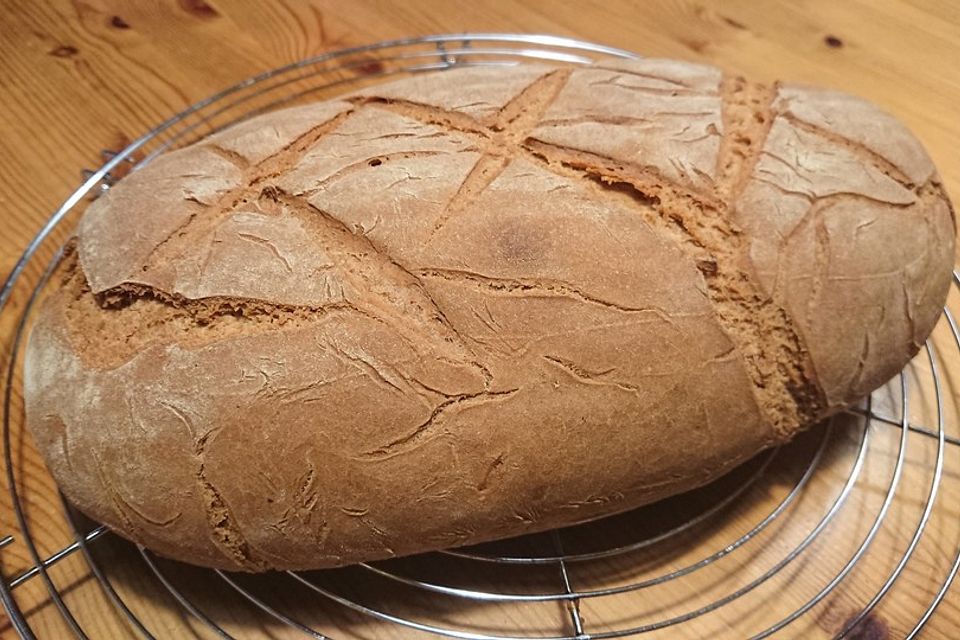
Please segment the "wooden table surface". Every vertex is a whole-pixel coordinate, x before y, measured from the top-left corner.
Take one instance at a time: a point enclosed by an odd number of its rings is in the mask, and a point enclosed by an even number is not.
[[[287,2],[208,0],[56,0],[38,3],[1,0],[0,17],[0,274],[5,274],[46,218],[80,182],[80,168],[99,166],[101,149],[119,150],[143,132],[192,103],[253,74],[325,51],[387,39],[448,32],[539,32],[578,37],[655,56],[707,62],[762,79],[776,78],[840,88],[873,100],[903,120],[925,144],[955,198],[960,191],[960,2],[842,0],[708,2],[704,0],[563,2],[504,0],[376,2],[371,0]],[[837,525],[830,544],[817,550],[817,561],[785,577],[780,592],[750,599],[704,626],[685,627],[682,637],[737,637],[776,618],[773,603],[798,606],[837,571],[882,500],[900,432],[894,429],[873,439],[861,497],[853,501],[854,515]],[[909,583],[858,632],[856,638],[898,638],[923,609],[960,540],[960,460],[954,449],[948,450],[939,509],[928,525],[934,542],[917,552]],[[913,531],[906,525],[878,536],[874,553],[882,557],[857,570],[858,580],[786,632],[786,637],[827,637],[879,586]],[[15,431],[14,453],[41,550],[49,554],[70,538],[53,486],[28,441]],[[176,606],[149,593],[141,561],[122,548],[104,551],[117,568],[122,592],[160,637],[207,637],[202,625],[187,622]],[[129,632],[91,578],[79,554],[58,569],[57,584],[70,591],[70,607],[82,611],[84,626],[93,637],[123,637]],[[678,567],[776,503],[792,477],[790,464],[782,463],[765,490],[663,562]],[[929,438],[912,448],[904,478],[906,497],[889,514],[897,522],[916,521],[936,454]],[[825,468],[807,494],[810,514],[820,512],[852,459],[856,431],[841,427]],[[704,576],[698,584],[703,596],[731,591],[731,573],[742,579],[762,573],[766,553],[780,554],[799,539],[783,531],[731,570]],[[36,580],[17,591],[18,600],[41,638],[68,637],[60,617]],[[208,602],[240,636],[288,637],[282,628],[251,617],[250,604]],[[960,586],[930,622],[925,638],[960,638]],[[345,621],[330,613],[336,637],[407,637],[390,625]],[[492,612],[443,610],[444,619],[479,625],[478,620],[522,620],[526,613],[503,607]],[[625,601],[583,603],[587,623],[617,618],[630,623]],[[0,552],[3,574],[9,578],[31,564],[21,540]],[[956,381],[960,358],[943,326],[943,367]],[[5,491],[0,503],[0,535],[18,532]],[[690,589],[665,587],[662,600],[689,607]],[[9,315],[0,320],[4,350],[9,350]],[[546,614],[531,612],[529,620],[551,632]],[[800,445],[783,456],[800,459],[810,454]],[[186,569],[175,569],[199,585],[205,580]],[[307,617],[294,597],[284,605]],[[947,402],[952,407],[956,386],[948,387]],[[921,361],[917,376],[930,369]],[[936,421],[928,406],[925,421]]]

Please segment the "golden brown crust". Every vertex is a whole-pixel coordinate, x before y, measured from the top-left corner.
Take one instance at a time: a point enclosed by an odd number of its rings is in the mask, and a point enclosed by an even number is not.
[[[25,376],[28,423],[65,494],[85,512],[164,555],[200,564],[233,569],[319,568],[471,543],[579,522],[634,507],[704,483],[748,457],[862,396],[905,364],[932,328],[946,293],[953,253],[953,214],[920,143],[876,108],[841,93],[754,84],[704,66],[646,59],[572,70],[533,65],[504,69],[464,69],[407,79],[335,101],[268,114],[166,156],[126,178],[88,209],[61,270],[64,284],[45,306],[29,340]]]

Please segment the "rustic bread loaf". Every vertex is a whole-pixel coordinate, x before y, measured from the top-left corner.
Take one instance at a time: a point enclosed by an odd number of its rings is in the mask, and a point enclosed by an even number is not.
[[[628,509],[699,485],[865,395],[904,366],[932,330],[946,295],[955,250],[953,212],[929,158],[902,125],[867,102],[833,91],[760,85],[700,65],[645,59],[573,69],[534,65],[465,69],[417,76],[329,102],[269,113],[157,159],[89,206],[60,270],[61,286],[47,301],[31,334],[24,373],[28,422],[61,489],[79,508],[125,536],[172,558],[226,569],[320,568],[462,545],[575,523]]]

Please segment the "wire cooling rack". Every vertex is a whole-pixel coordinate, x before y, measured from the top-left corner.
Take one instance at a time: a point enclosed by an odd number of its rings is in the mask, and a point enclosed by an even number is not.
[[[330,571],[251,576],[198,569],[161,559],[85,519],[61,499],[45,471],[25,468],[37,456],[22,426],[21,357],[34,306],[73,223],[86,205],[128,171],[148,163],[159,154],[261,112],[301,101],[323,99],[396,76],[468,65],[514,65],[530,59],[580,65],[599,59],[636,57],[630,52],[560,37],[472,33],[394,41],[329,53],[259,75],[193,105],[116,153],[105,152],[103,167],[85,172],[83,184],[55,212],[25,251],[0,291],[0,329],[4,338],[3,417],[4,463],[15,529],[0,541],[0,597],[14,628],[22,637],[405,638],[437,635],[464,639],[537,638],[564,640],[645,635],[674,638],[780,636],[873,638],[916,637],[943,603],[951,610],[938,615],[956,620],[957,603],[947,595],[960,563],[960,457],[955,386],[960,366],[960,333],[950,309],[960,298],[958,274],[940,324],[913,364],[859,407],[801,436],[795,443],[766,453],[711,485],[683,496],[596,523],[500,543]]]

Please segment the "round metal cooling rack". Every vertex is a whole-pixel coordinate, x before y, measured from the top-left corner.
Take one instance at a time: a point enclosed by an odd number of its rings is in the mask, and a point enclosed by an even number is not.
[[[954,289],[940,325],[914,363],[860,407],[801,437],[798,442],[769,452],[705,489],[600,522],[513,541],[331,571],[250,576],[202,570],[167,561],[125,542],[63,504],[63,514],[39,513],[24,496],[45,490],[25,485],[22,450],[33,446],[22,432],[20,353],[33,310],[72,223],[90,199],[107,190],[126,170],[135,170],[162,153],[261,112],[300,101],[326,98],[396,76],[468,65],[514,65],[532,59],[572,65],[636,55],[622,50],[553,36],[472,34],[425,37],[340,50],[259,75],[189,107],[115,154],[106,152],[103,167],[85,172],[83,184],[55,212],[25,251],[0,291],[0,319],[7,328],[3,401],[4,464],[17,530],[0,541],[3,562],[17,545],[24,546],[30,562],[0,580],[0,597],[15,629],[25,638],[35,638],[38,611],[55,609],[59,632],[79,637],[297,637],[333,638],[437,635],[466,639],[532,638],[563,640],[649,634],[660,637],[767,637],[784,632],[800,637],[867,637],[867,631],[890,628],[908,638],[917,636],[943,601],[960,566],[958,486],[957,408],[949,384],[960,361],[960,332],[949,306],[960,299],[960,276],[954,273]],[[51,553],[33,530],[65,535],[68,542]],[[57,570],[74,563],[66,578]]]

